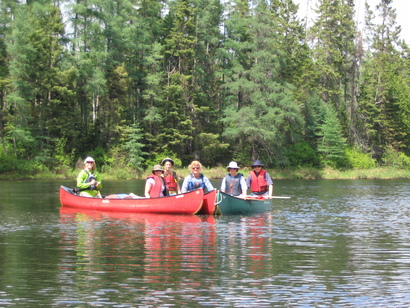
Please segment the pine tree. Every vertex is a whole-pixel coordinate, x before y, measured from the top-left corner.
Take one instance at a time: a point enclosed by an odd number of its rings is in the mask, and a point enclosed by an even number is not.
[[[317,134],[319,138],[318,147],[318,151],[322,158],[323,164],[333,167],[339,167],[343,166],[345,158],[346,140],[342,135],[342,127],[337,117],[337,114],[332,105],[324,104],[323,106],[320,123],[321,123],[319,132]]]
[[[56,82],[59,71],[57,65],[62,54],[61,41],[64,30],[59,9],[46,0],[19,6],[17,10],[8,41],[7,49],[10,56],[10,63],[9,68],[12,87],[6,99],[12,105],[13,113],[13,119],[10,128],[10,133],[14,138],[15,153],[19,152],[28,155],[40,150],[47,151],[46,144],[50,144],[50,126],[52,118],[54,92],[56,92]]]
[[[281,47],[276,28],[276,21],[264,1],[256,1],[252,7],[246,7],[243,2],[238,2],[231,13],[227,27],[228,32],[225,46],[230,67],[227,71],[226,84],[228,95],[224,121],[226,125],[224,135],[241,148],[248,144],[252,146],[250,155],[252,159],[263,157],[272,162],[287,164],[285,145],[293,140],[300,131],[303,123],[299,107],[292,96],[292,86],[282,79],[280,65],[286,61],[285,53]]]
[[[311,43],[313,47],[313,57],[315,64],[314,68],[317,78],[318,92],[323,100],[334,107],[337,113],[339,119],[343,125],[345,135],[353,131],[356,124],[353,116],[356,111],[356,105],[355,101],[356,97],[357,61],[355,43],[356,32],[354,20],[354,0],[319,0],[317,6],[316,13],[319,15],[314,24],[309,31],[310,35]],[[353,143],[353,135],[351,139]]]
[[[397,150],[404,150],[408,148],[409,142],[409,116],[410,112],[408,100],[409,86],[408,73],[405,68],[407,59],[401,57],[402,53],[402,44],[399,38],[401,28],[396,24],[396,12],[390,5],[392,1],[383,0],[376,7],[379,16],[380,24],[374,23],[375,17],[373,13],[367,5],[366,23],[368,34],[367,41],[370,47],[364,63],[363,80],[361,85],[360,104],[364,114],[370,149],[378,159],[387,147],[392,146]]]

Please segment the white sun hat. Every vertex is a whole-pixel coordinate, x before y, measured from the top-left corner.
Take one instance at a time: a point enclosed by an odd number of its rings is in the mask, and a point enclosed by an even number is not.
[[[226,168],[229,172],[229,169],[239,169],[239,167],[236,162],[233,161],[232,160]]]
[[[94,164],[95,160],[91,157],[87,157],[84,161],[84,165],[85,164],[88,162],[93,162]]]

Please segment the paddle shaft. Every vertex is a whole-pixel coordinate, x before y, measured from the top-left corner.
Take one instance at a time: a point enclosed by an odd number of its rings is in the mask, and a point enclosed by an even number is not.
[[[286,196],[276,196],[266,197],[265,199],[265,197],[262,199],[258,199],[257,197],[253,197],[247,196],[246,199],[252,200],[256,200],[271,199],[289,199],[292,197]]]
[[[269,198],[273,199],[289,199],[292,197],[286,196],[273,196]]]

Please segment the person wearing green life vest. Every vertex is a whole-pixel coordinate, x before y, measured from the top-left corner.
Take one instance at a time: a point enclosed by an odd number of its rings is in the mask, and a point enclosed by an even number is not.
[[[100,191],[102,187],[101,181],[98,174],[96,173],[96,169],[95,160],[91,157],[87,157],[84,161],[84,168],[79,174],[77,178],[77,186],[80,191],[80,196],[90,197],[97,198],[102,198]]]

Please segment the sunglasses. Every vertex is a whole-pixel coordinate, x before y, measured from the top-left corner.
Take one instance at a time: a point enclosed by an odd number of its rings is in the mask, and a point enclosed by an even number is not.
[[[94,162],[90,161],[85,162],[89,164],[94,164]]]
[[[192,169],[200,169],[200,167],[192,167]]]

